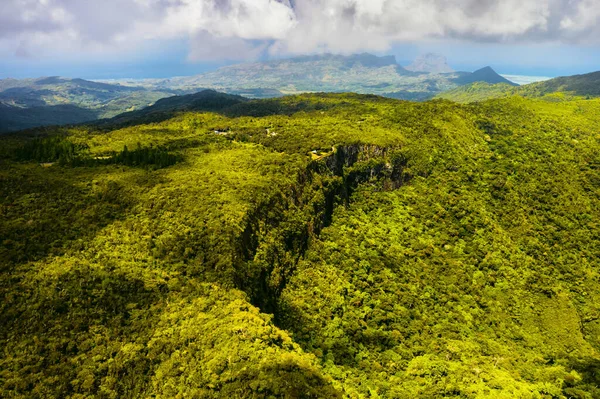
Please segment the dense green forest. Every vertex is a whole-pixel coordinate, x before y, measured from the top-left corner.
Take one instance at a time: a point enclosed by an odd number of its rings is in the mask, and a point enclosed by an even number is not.
[[[48,128],[0,138],[0,398],[29,398],[600,398],[600,99],[552,101],[510,97],[463,105],[444,100],[416,103],[352,94],[313,94],[258,101],[221,101],[207,111],[198,110],[111,127]]]
[[[471,84],[461,86],[435,96],[439,99],[446,99],[458,102],[465,103],[480,101],[491,99],[502,98],[516,95],[528,98],[543,98],[550,101],[558,101],[578,99],[586,99],[595,98],[600,96],[600,72],[593,72],[587,74],[561,77],[516,87],[503,83],[487,82],[482,79]]]

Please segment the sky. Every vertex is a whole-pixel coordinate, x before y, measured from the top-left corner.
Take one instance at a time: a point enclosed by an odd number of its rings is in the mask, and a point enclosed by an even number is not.
[[[570,75],[600,70],[600,0],[0,0],[0,78],[19,78],[57,75],[92,79],[165,77],[196,74],[234,63],[289,57],[302,54],[371,52],[380,55],[395,55],[400,64],[406,65],[421,53],[436,52],[446,56],[454,69],[471,71],[489,65],[501,73],[544,76]]]

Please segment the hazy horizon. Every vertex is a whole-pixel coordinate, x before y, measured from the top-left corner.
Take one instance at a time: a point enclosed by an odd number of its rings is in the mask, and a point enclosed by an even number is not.
[[[564,76],[600,70],[600,9],[590,0],[507,0],[503,1],[375,0],[294,0],[115,0],[76,2],[69,0],[4,0],[0,20],[0,78],[20,78],[46,76],[80,77],[85,79],[160,78],[194,75],[234,63],[320,53],[350,54],[364,52],[380,55],[393,55],[404,66],[420,54],[431,52],[443,54],[455,70],[471,71],[490,65],[500,74],[530,76]]]
[[[246,63],[265,62],[282,59],[289,59],[304,56],[321,55],[326,53],[307,53],[274,57],[262,57],[258,59],[231,61],[226,60],[203,63],[178,62],[176,57],[166,59],[158,57],[146,61],[100,64],[93,66],[84,65],[44,64],[29,64],[25,65],[5,63],[0,63],[0,79],[25,79],[52,76],[58,76],[72,78],[81,78],[90,80],[159,79],[182,76],[191,76],[213,71],[226,66]],[[454,70],[470,72],[489,66],[501,75],[506,76],[518,76],[548,79],[560,76],[566,76],[589,73],[600,70],[600,65],[594,70],[594,65],[577,67],[573,66],[562,68],[546,66],[542,67],[513,65],[496,62],[489,62],[489,58],[482,58],[479,64],[476,58],[470,58],[465,62],[461,62],[461,56],[464,52],[464,48],[460,55],[456,56],[434,51],[436,50],[418,52],[410,51],[414,58],[409,58],[401,54],[372,52],[366,51],[359,53],[369,53],[380,57],[389,56],[394,56],[398,64],[405,67],[415,60],[418,56],[429,53],[441,55],[448,59],[448,63]],[[346,55],[359,54],[355,53],[348,54],[329,52],[327,54]]]
[[[101,81],[107,81],[157,79],[163,79],[172,77],[187,76],[191,76],[216,70],[222,67],[246,63],[263,62],[267,62],[275,59],[260,59],[254,60],[198,65],[189,65],[172,72],[160,72],[156,75],[151,74],[160,69],[160,65],[145,68],[141,71],[137,68],[125,68],[120,71],[116,71],[116,66],[108,67],[98,75],[81,75],[67,69],[65,73],[54,74],[50,73],[43,74],[29,73],[26,71],[17,72],[16,76],[4,76],[0,75],[0,79],[27,79],[54,76],[58,76],[68,78],[80,78]],[[550,79],[559,75],[547,76],[542,76],[530,70],[522,70],[522,73],[505,73],[504,70],[512,70],[509,68],[504,68],[499,70],[492,65],[467,66],[466,68],[458,68],[451,64],[449,65],[458,71],[472,72],[483,67],[490,66],[496,70],[500,75],[507,77],[530,77],[532,82],[541,80]],[[390,56],[394,56],[398,64],[404,67],[410,65],[413,60],[399,60],[397,55],[390,54],[380,54],[379,57]],[[278,58],[278,60],[285,59],[292,59],[302,55],[299,55],[286,57]],[[131,75],[126,75],[127,71],[133,71]],[[444,54],[438,53],[433,54],[444,56]],[[316,54],[305,54],[308,56]],[[111,76],[111,72],[115,74]]]

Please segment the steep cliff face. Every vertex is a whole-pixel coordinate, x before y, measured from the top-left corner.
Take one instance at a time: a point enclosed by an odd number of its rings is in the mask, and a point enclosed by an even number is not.
[[[357,144],[336,147],[331,154],[321,159],[310,162],[306,169],[298,174],[296,183],[290,187],[288,193],[275,195],[248,215],[246,225],[239,243],[238,254],[235,258],[235,285],[249,294],[252,302],[264,312],[274,314],[277,318],[279,297],[300,260],[310,245],[311,238],[319,235],[322,229],[331,223],[334,210],[337,206],[347,206],[353,191],[361,184],[376,184],[383,190],[392,190],[398,188],[410,180],[411,176],[405,173],[406,159],[395,154],[393,148]]]
[[[447,59],[442,55],[432,53],[428,53],[420,56],[410,65],[406,67],[407,70],[415,72],[436,73],[451,73],[455,71],[447,64]]]

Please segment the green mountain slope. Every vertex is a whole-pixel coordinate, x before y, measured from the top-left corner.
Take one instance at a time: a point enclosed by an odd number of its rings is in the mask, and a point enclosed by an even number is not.
[[[137,124],[154,122],[166,120],[178,113],[189,111],[204,111],[213,112],[222,110],[244,102],[249,101],[247,98],[235,95],[231,95],[217,92],[213,90],[204,90],[194,94],[175,96],[158,100],[155,104],[141,110],[124,113],[107,120],[102,120],[96,123],[98,125],[123,125],[133,123]]]
[[[596,97],[600,96],[600,71],[587,74],[564,77],[560,77],[517,87],[509,87],[505,84],[485,84],[481,82],[459,87],[450,91],[438,94],[437,98],[447,99],[459,102],[463,102],[480,101],[493,98],[499,98],[514,95],[532,98],[538,98],[545,97],[551,100],[562,99],[572,97]]]
[[[438,94],[435,98],[450,100],[461,103],[466,103],[482,101],[490,99],[494,99],[507,97],[519,94],[519,89],[513,86],[504,83],[492,84],[481,82],[474,83],[459,87],[449,91]]]
[[[0,292],[0,397],[124,398],[225,397],[536,398],[590,398],[599,397],[600,331],[599,314],[600,161],[599,155],[600,100],[551,102],[513,97],[464,106],[446,101],[412,103],[371,96],[322,94],[237,103],[207,112],[181,113],[169,120],[108,131],[82,126],[0,138]]]
[[[97,119],[98,113],[95,111],[78,107],[73,105],[36,106],[29,108],[16,107],[0,103],[0,133],[33,128],[46,125],[77,124]]]
[[[0,103],[4,106],[0,118],[0,133],[40,126],[68,124],[76,123],[111,117],[125,112],[143,108],[154,103],[159,99],[173,95],[173,92],[153,90],[136,87],[129,87],[89,81],[81,79],[69,79],[57,77],[18,80],[14,79],[0,80]]]
[[[553,79],[528,85],[527,84],[525,94],[529,96],[541,96],[558,92],[563,92],[570,95],[577,96],[600,96],[600,71],[587,74],[564,77],[560,77]]]

